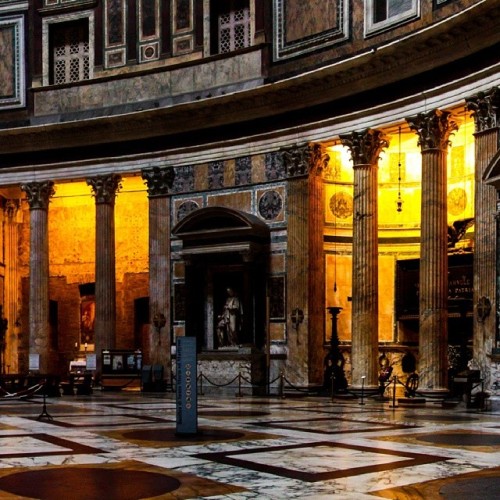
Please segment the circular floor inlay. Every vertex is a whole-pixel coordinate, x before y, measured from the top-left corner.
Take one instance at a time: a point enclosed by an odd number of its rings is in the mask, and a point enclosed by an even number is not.
[[[485,433],[481,434],[475,434],[463,432],[464,433],[438,433],[420,436],[418,436],[418,440],[439,444],[465,446],[495,446],[500,445],[500,434],[489,434]]]
[[[154,472],[98,468],[63,467],[59,468],[22,472],[16,473],[0,478],[0,489],[16,495],[44,500],[52,500],[56,498],[78,500],[86,500],[96,498],[102,498],[108,500],[136,500],[153,497],[171,492],[179,488],[181,483],[175,478]]]
[[[153,429],[149,430],[136,430],[127,432],[123,434],[124,438],[148,441],[165,442],[184,440],[189,441],[210,441],[234,439],[238,439],[243,437],[245,433],[241,432],[228,431],[221,429],[200,429],[198,434],[194,435],[185,435],[185,436],[177,434],[175,429]]]
[[[440,498],[451,500],[472,500],[476,499],[481,500],[496,500],[499,498],[500,484],[500,477],[478,477],[480,478],[460,479],[454,479],[452,483],[444,485],[440,490]]]

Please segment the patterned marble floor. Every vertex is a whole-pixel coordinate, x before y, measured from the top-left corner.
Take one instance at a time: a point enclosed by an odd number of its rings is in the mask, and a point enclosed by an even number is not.
[[[93,396],[67,396],[46,399],[47,416],[43,411],[43,400],[40,396],[18,401],[0,400],[0,499],[34,498],[52,500],[132,500],[148,498],[177,499],[204,498],[241,500],[251,498],[264,499],[450,499],[500,499],[500,413],[496,400],[491,411],[467,410],[463,405],[448,409],[431,402],[415,408],[368,400],[363,406],[356,400],[305,397],[301,398],[199,397],[199,435],[178,437],[175,432],[175,401],[172,393],[108,392],[94,391]]]

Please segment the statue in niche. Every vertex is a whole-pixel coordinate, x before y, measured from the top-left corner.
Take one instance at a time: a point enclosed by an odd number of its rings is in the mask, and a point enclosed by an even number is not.
[[[230,287],[226,289],[227,294],[227,298],[223,308],[222,313],[218,316],[217,331],[218,347],[228,347],[237,346],[238,344],[239,335],[241,331],[243,314],[243,310],[241,302],[235,291]]]

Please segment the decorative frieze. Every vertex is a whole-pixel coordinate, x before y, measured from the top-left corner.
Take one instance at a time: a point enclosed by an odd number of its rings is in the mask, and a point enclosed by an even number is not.
[[[244,156],[236,159],[235,164],[235,185],[246,185],[252,183],[252,160],[251,156]]]
[[[173,191],[177,193],[186,192],[193,192],[195,183],[194,180],[194,165],[187,165],[189,166],[177,167],[175,170],[175,176],[173,188]]]
[[[220,189],[224,187],[224,161],[217,161],[209,163],[208,168],[208,185],[209,189]]]
[[[272,181],[284,179],[286,176],[286,171],[284,163],[283,152],[273,152],[271,153],[266,153],[265,158],[265,176],[267,181]]]

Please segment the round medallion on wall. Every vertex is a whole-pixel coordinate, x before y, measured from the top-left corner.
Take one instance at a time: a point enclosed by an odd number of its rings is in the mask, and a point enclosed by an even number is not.
[[[195,202],[195,201],[189,200],[180,204],[177,210],[177,222],[178,222],[192,212],[198,209],[199,207],[198,203]]]
[[[333,215],[338,218],[345,219],[353,215],[353,199],[351,195],[347,193],[343,192],[338,192],[333,195],[330,199],[329,207]]]
[[[467,203],[467,194],[463,188],[453,188],[448,194],[448,212],[453,215],[457,215],[461,214],[465,210]]]
[[[278,192],[274,190],[270,190],[265,192],[261,197],[258,204],[259,214],[266,220],[272,220],[276,218],[280,213],[283,207],[283,203],[282,196]]]

